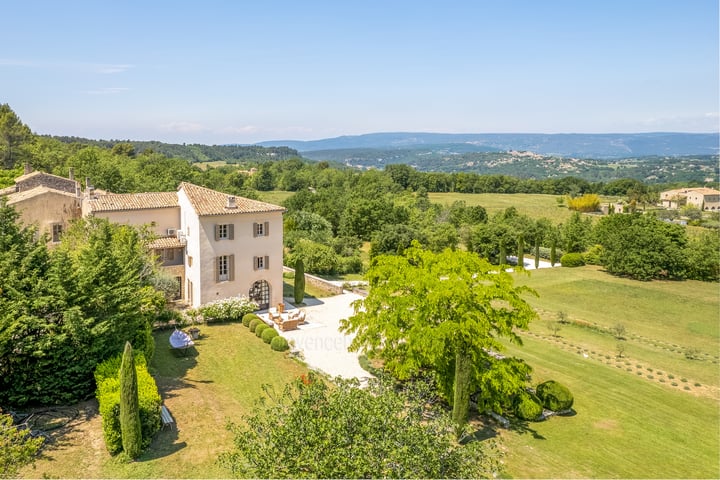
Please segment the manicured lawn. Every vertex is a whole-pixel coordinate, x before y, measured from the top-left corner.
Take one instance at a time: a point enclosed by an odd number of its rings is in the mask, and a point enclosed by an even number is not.
[[[127,464],[119,463],[107,453],[102,438],[100,416],[91,411],[51,447],[45,450],[45,458],[38,461],[35,469],[26,469],[23,476],[36,478],[48,475],[53,478],[226,478],[230,474],[215,463],[218,455],[232,447],[232,439],[225,427],[228,420],[238,421],[249,412],[257,398],[261,396],[261,385],[268,384],[279,388],[308,370],[302,365],[271,349],[239,323],[201,326],[201,339],[197,341],[195,352],[187,356],[177,356],[167,348],[169,331],[156,333],[156,353],[151,366],[165,403],[177,422],[177,430],[166,428],[158,434],[150,448],[135,462]],[[94,402],[89,402],[91,410]]]
[[[640,282],[612,277],[592,266],[574,269],[561,268],[534,271],[529,275],[518,275],[515,281],[534,287],[540,298],[528,297],[541,316],[523,336],[524,346],[509,346],[508,352],[525,359],[534,369],[533,384],[552,378],[568,386],[575,396],[576,417],[553,417],[545,422],[528,424],[531,431],[503,431],[502,438],[507,452],[506,463],[509,476],[524,478],[575,478],[579,477],[628,478],[717,478],[720,473],[720,409],[720,383],[718,363],[720,303],[717,284],[697,282]],[[576,325],[563,325],[556,338],[548,327],[562,309],[570,319],[608,328],[622,322],[627,330],[626,351],[621,359],[617,354],[617,341],[612,334]],[[695,347],[703,351],[700,359],[688,360],[683,353],[685,347]]]
[[[717,400],[691,394],[682,390],[647,380],[624,370],[556,348],[534,338],[526,338],[524,347],[511,347],[510,352],[527,360],[534,368],[533,383],[554,379],[566,385],[574,394],[576,415],[572,417],[554,417],[544,422],[527,424],[535,432],[503,431],[502,438],[507,454],[506,460],[507,473],[517,478],[717,478],[720,472],[718,432],[720,427]]]

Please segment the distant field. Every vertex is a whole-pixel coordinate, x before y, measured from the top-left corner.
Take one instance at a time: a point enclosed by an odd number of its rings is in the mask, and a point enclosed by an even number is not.
[[[507,452],[506,465],[510,476],[524,478],[572,478],[585,477],[618,478],[717,478],[720,473],[720,412],[717,407],[720,397],[719,359],[720,335],[720,303],[717,284],[697,282],[638,282],[610,276],[593,266],[575,269],[559,268],[534,271],[530,276],[518,275],[516,282],[534,287],[540,298],[527,297],[541,316],[523,336],[524,346],[509,346],[508,352],[525,359],[534,368],[533,384],[552,378],[565,384],[574,392],[576,416],[528,424],[532,432],[504,431],[501,436]],[[556,338],[548,327],[562,309],[571,321],[587,322],[599,328],[563,325]],[[617,348],[618,340],[602,329],[623,323],[627,330],[624,355],[620,357]],[[700,358],[691,361],[683,354],[687,348],[696,348]]]
[[[557,198],[562,197],[557,195],[533,194],[492,194],[488,193],[476,194],[454,193],[428,193],[429,199],[435,203],[451,205],[454,201],[463,201],[469,206],[479,205],[485,208],[490,215],[512,206],[516,208],[519,213],[528,215],[532,218],[546,217],[556,224],[565,222],[573,213],[564,206],[558,206]]]
[[[294,194],[296,192],[284,191],[258,191],[257,193],[260,200],[265,202],[274,204],[279,205],[286,199]]]

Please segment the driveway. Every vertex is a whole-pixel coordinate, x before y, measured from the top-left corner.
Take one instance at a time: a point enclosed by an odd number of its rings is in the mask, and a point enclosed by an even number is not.
[[[332,377],[355,378],[361,379],[371,377],[369,373],[360,367],[357,352],[349,352],[348,349],[353,337],[342,333],[338,330],[340,320],[348,317],[353,314],[351,303],[363,297],[353,293],[344,293],[336,296],[317,299],[306,299],[307,305],[301,308],[306,311],[306,323],[302,325],[296,330],[280,333],[286,340],[294,342],[294,349],[302,352],[305,362],[312,368],[323,371]],[[291,312],[293,309],[286,299],[286,305]]]

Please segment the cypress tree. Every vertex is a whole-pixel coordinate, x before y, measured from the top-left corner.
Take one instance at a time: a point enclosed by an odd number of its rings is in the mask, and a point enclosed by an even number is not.
[[[294,300],[297,305],[303,302],[305,291],[305,283],[304,264],[302,259],[298,259],[295,265],[294,288]]]
[[[123,450],[131,458],[133,459],[140,455],[142,441],[141,424],[139,412],[139,406],[138,387],[132,347],[130,343],[126,342],[121,364],[120,375],[120,422]]]
[[[521,234],[518,238],[517,262],[517,266],[520,267],[524,267],[524,239],[522,235]]]

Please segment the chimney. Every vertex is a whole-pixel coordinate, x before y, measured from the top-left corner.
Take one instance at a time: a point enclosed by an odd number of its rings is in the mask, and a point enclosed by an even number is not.
[[[91,184],[90,183],[90,177],[85,177],[85,185],[86,189],[90,188]]]
[[[227,198],[226,208],[231,209],[235,209],[237,208],[236,201],[236,197],[234,196],[228,195]]]
[[[68,178],[71,180],[75,180],[74,173],[74,169],[75,168],[71,167],[69,169],[69,174]]]
[[[24,165],[24,175],[26,175],[32,172],[32,168],[28,162],[25,162]]]

